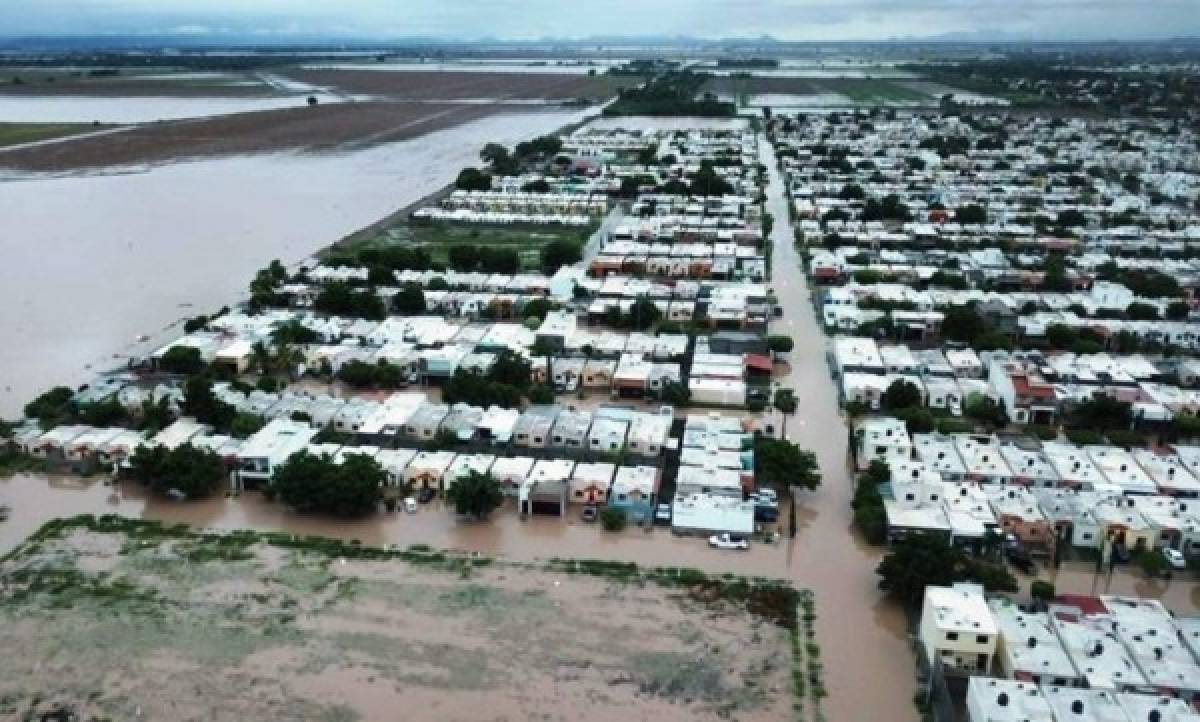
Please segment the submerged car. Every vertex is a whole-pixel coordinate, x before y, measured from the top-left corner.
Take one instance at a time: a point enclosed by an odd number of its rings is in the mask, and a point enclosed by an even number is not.
[[[748,550],[749,546],[748,540],[744,537],[739,535],[725,533],[723,534],[714,535],[709,538],[709,545],[717,549],[734,550]]]
[[[586,522],[594,522],[598,517],[598,509],[596,505],[592,504],[587,504],[583,509],[581,515],[581,519]]]
[[[672,520],[672,510],[669,504],[662,503],[657,505],[654,516],[654,520],[656,524],[665,525],[670,525]]]

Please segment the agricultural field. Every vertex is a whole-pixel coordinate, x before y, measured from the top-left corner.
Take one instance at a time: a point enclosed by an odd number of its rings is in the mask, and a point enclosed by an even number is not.
[[[641,570],[629,563],[552,561],[525,564],[435,552],[417,546],[400,552],[280,533],[201,534],[152,522],[88,516],[49,523],[0,562],[4,599],[0,609],[0,716],[7,719],[354,720],[415,719],[508,719],[579,720],[780,720],[806,708],[794,696],[800,674],[793,655],[803,655],[802,593],[782,583],[674,569]]]
[[[0,148],[27,143],[69,136],[100,129],[104,127],[91,124],[63,123],[0,123]]]
[[[850,105],[873,106],[904,105],[937,105],[937,97],[902,79],[865,78],[859,77],[799,77],[740,75],[710,78],[705,90],[736,101],[742,106],[767,104],[790,105]],[[769,103],[764,103],[763,98],[771,99]]]
[[[529,107],[494,105],[362,102],[298,107],[152,124],[110,134],[0,154],[0,167],[31,171],[59,171],[168,161],[178,159],[296,150],[344,150],[408,139],[506,111],[529,112]]]
[[[256,74],[237,72],[188,72],[173,68],[163,67],[92,72],[60,68],[0,68],[0,95],[37,96],[156,97],[254,97],[274,94],[276,89]]]

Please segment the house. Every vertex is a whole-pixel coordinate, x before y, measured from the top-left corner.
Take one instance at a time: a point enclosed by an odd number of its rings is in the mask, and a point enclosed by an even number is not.
[[[856,460],[859,470],[865,470],[873,460],[883,461],[891,466],[896,463],[911,460],[913,452],[913,444],[903,421],[889,417],[870,417],[861,421],[855,431],[857,442]]]
[[[981,676],[971,676],[968,681],[966,704],[968,722],[1055,722],[1048,703],[1036,683],[1009,679],[999,679]]]
[[[1150,449],[1135,449],[1132,454],[1135,461],[1156,486],[1159,493],[1179,498],[1190,499],[1200,498],[1200,482],[1179,456],[1163,454]]]
[[[592,423],[592,414],[587,411],[580,411],[569,409],[559,413],[554,423],[550,436],[549,445],[553,447],[580,450],[587,448],[587,435]]]
[[[494,454],[459,454],[449,466],[444,476],[443,483],[445,489],[449,489],[458,480],[464,478],[472,473],[481,474],[488,474],[497,458]]]
[[[146,443],[145,437],[139,432],[124,429],[122,432],[106,440],[96,451],[96,462],[102,466],[126,465],[129,458],[136,450],[140,446]]]
[[[507,495],[515,497],[524,481],[530,474],[535,462],[532,457],[518,456],[501,456],[496,458],[490,470],[491,475],[498,480]]]
[[[1117,696],[1118,704],[1132,722],[1139,722],[1153,720],[1160,722],[1200,722],[1200,712],[1196,711],[1183,700],[1162,694],[1144,694],[1120,693]]]
[[[990,671],[998,640],[998,629],[985,599],[983,587],[977,584],[957,583],[950,587],[929,586],[925,588],[919,632],[919,640],[926,659],[930,665],[940,664],[946,675],[963,675],[986,674]]]
[[[568,501],[572,503],[589,504],[601,504],[605,502],[616,470],[615,464],[604,462],[581,462],[576,464],[568,485]]]
[[[1076,546],[1099,549],[1106,558],[1113,545],[1132,550],[1153,550],[1157,544],[1156,529],[1136,507],[1138,499],[1114,494],[1103,498],[1090,508],[1084,511],[1081,518],[1076,521],[1073,542]],[[1090,544],[1083,543],[1083,533],[1095,530],[1095,541]]]
[[[617,361],[593,358],[588,359],[584,367],[582,383],[584,387],[595,389],[611,389],[613,382],[613,378],[617,368]]]
[[[892,542],[911,535],[935,535],[949,540],[951,536],[951,527],[944,504],[944,489],[941,481],[915,481],[907,479],[892,483],[889,495],[885,494],[883,499],[886,517],[888,540]]]
[[[1051,624],[1047,614],[1026,612],[1010,599],[1001,597],[988,600],[988,604],[999,631],[997,654],[1000,671],[1011,679],[1037,684],[1080,687],[1086,686],[1086,679],[1077,672],[1075,666]]]
[[[405,471],[405,484],[415,488],[426,488],[443,491],[446,473],[454,461],[456,454],[450,451],[419,451],[409,464]]]
[[[849,372],[857,372],[877,374],[886,374],[886,368],[876,342],[868,338],[849,336],[836,336],[834,340],[833,359],[835,370],[839,375]]]
[[[452,405],[442,422],[441,429],[453,435],[458,443],[468,443],[474,440],[478,431],[485,413],[483,409],[461,402]]]
[[[536,333],[536,342],[542,346],[555,352],[560,353],[565,350],[567,342],[576,329],[577,321],[575,316],[572,312],[564,310],[552,310],[547,313]]]
[[[162,446],[168,449],[174,449],[188,442],[198,435],[210,432],[212,428],[193,419],[185,417],[178,419],[154,436],[150,442],[150,446]]]
[[[646,520],[651,518],[659,488],[660,470],[653,466],[622,466],[617,469],[611,486],[607,504],[611,508],[619,509],[625,512],[627,518],[634,520]]]
[[[551,431],[560,412],[560,408],[556,406],[531,406],[522,412],[514,425],[513,439],[515,444],[520,447],[531,448],[546,448],[550,444]]]
[[[722,494],[715,495],[704,493],[684,493],[677,490],[672,509],[672,531],[677,534],[707,534],[728,533],[748,536],[754,532],[754,504],[741,498]]]
[[[680,466],[678,472],[676,482],[676,497],[699,494],[729,497],[739,499],[743,497],[746,488],[740,471],[709,466]]]
[[[1136,501],[1138,511],[1151,527],[1158,547],[1175,549],[1189,556],[1200,551],[1200,504],[1194,500],[1165,496],[1139,496]]]
[[[405,434],[410,440],[418,442],[425,442],[433,440],[437,435],[443,421],[450,412],[450,407],[444,404],[427,402],[418,406],[408,419],[404,428]]]
[[[502,446],[507,445],[514,440],[514,433],[521,414],[519,410],[505,408],[493,405],[484,410],[478,422],[477,434],[480,440],[495,445]]]
[[[626,435],[629,427],[629,422],[624,420],[611,418],[595,418],[587,435],[587,447],[591,452],[606,453],[617,453],[624,447]]]
[[[382,449],[375,455],[375,459],[387,475],[389,486],[398,487],[406,483],[405,471],[418,452],[413,449]]]
[[[659,413],[637,413],[632,415],[626,439],[626,448],[630,453],[649,458],[656,458],[661,455],[668,440],[674,416],[674,410],[668,406],[660,407]]]
[[[1052,552],[1056,537],[1055,525],[1042,511],[1038,498],[1024,486],[1008,485],[989,489],[988,493],[992,509],[996,516],[999,528],[1018,539],[1022,545],[1033,551]]]
[[[1053,467],[1060,480],[1061,485],[1069,488],[1090,490],[1107,484],[1106,478],[1081,448],[1067,442],[1044,442],[1041,450]]]
[[[299,422],[288,419],[276,419],[269,422],[244,442],[237,455],[238,462],[237,481],[242,487],[268,483],[275,469],[287,461],[293,455],[306,449],[320,431],[304,422]]]
[[[1032,487],[1051,488],[1058,486],[1060,479],[1048,457],[1038,448],[1028,448],[1009,441],[999,443],[999,451],[1012,472],[1011,483]]]
[[[534,465],[518,491],[518,506],[521,514],[552,514],[556,516],[565,516],[568,483],[573,473],[575,462],[561,459],[539,459]]]
[[[1001,454],[998,441],[992,436],[984,436],[961,434],[953,437],[955,446],[966,470],[965,478],[970,481],[976,481],[984,483],[1008,483],[1014,475]]]
[[[993,361],[988,367],[988,379],[1007,415],[1013,422],[1021,424],[1052,424],[1058,415],[1058,399],[1054,386],[1043,378],[1035,369],[1029,369],[1015,361]]]
[[[1114,720],[1124,722],[1126,718],[1113,692],[1101,689],[1084,689],[1073,687],[1042,686],[1042,693],[1051,709],[1054,720],[1067,720],[1071,722],[1110,722]]]

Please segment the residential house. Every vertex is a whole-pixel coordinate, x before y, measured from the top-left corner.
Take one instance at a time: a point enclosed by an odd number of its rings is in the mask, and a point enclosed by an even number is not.
[[[998,640],[998,630],[985,598],[983,587],[975,584],[958,583],[950,587],[927,586],[925,590],[919,632],[919,640],[926,659],[932,665],[939,664],[947,675],[965,675],[986,674],[990,671]]]
[[[611,486],[607,504],[611,508],[619,509],[625,512],[627,517],[634,520],[648,520],[653,515],[655,501],[658,493],[660,478],[660,470],[653,466],[622,466],[617,469]]]
[[[516,497],[525,479],[528,478],[535,463],[535,459],[523,456],[501,456],[496,458],[489,472],[499,481],[507,495]]]
[[[410,486],[420,488],[426,488],[443,491],[446,472],[454,461],[456,454],[450,451],[420,451],[414,457],[405,470],[405,483]]]
[[[896,463],[911,460],[913,452],[913,444],[903,421],[888,417],[870,417],[861,421],[855,431],[857,439],[857,450],[856,459],[859,470],[865,470],[873,460],[883,461],[891,466]]]
[[[522,514],[550,514],[561,516],[565,515],[566,509],[568,483],[572,476],[575,465],[574,461],[562,459],[541,459],[536,461],[533,467],[518,491],[518,506]]]
[[[573,503],[588,504],[601,504],[605,502],[617,467],[613,463],[601,462],[581,462],[576,464],[568,485],[568,500]]]
[[[269,422],[245,441],[238,452],[238,483],[243,486],[249,486],[268,483],[275,470],[293,455],[305,450],[310,442],[316,437],[319,431],[305,422],[299,422],[288,419],[276,419]]]

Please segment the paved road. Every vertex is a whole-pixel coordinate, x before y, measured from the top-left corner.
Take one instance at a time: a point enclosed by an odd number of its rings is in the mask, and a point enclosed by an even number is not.
[[[817,635],[824,659],[829,695],[823,710],[828,720],[885,720],[899,722],[917,718],[912,699],[915,690],[914,659],[905,637],[903,616],[898,608],[880,597],[874,572],[879,556],[878,551],[860,544],[851,532],[850,500],[852,489],[847,463],[847,430],[838,408],[837,392],[825,361],[827,339],[816,321],[788,215],[783,179],[777,169],[774,151],[764,137],[759,148],[761,161],[769,170],[766,207],[776,220],[770,237],[773,244],[772,286],[785,315],[772,323],[770,332],[791,334],[795,342],[787,375],[779,381],[796,392],[797,412],[787,425],[787,438],[816,452],[823,476],[823,484],[816,492],[799,495],[798,515],[800,531],[789,553],[788,575],[799,585],[816,591]]]

